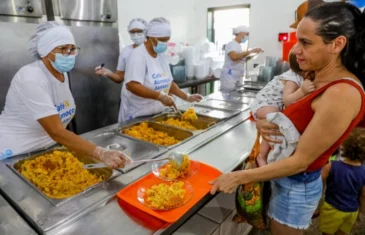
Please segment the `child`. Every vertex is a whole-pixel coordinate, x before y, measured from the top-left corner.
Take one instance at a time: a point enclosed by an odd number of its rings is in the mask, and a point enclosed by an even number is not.
[[[320,211],[319,226],[320,231],[325,235],[335,234],[336,235],[350,234],[351,230],[357,219],[359,211],[364,214],[365,212],[365,169],[362,165],[365,159],[365,128],[355,128],[350,135],[344,142],[341,147],[344,158],[339,161],[333,161],[327,164],[322,170],[322,178],[325,186],[326,183],[325,196],[325,201]]]
[[[271,113],[280,112],[284,106],[287,106],[297,101],[315,90],[315,87],[312,81],[308,79],[303,79],[305,72],[301,70],[296,60],[296,56],[290,52],[289,58],[289,62],[291,70],[282,74],[282,75],[277,76],[264,87],[257,95],[255,101],[251,105],[252,114],[255,119],[266,119],[267,114]],[[263,140],[261,144],[259,155],[257,157],[257,162],[259,166],[267,165],[267,157],[271,147],[267,141]]]

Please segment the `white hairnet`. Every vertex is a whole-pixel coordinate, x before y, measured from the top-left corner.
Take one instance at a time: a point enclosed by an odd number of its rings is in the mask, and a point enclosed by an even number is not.
[[[33,56],[40,58],[44,57],[50,53],[55,48],[62,45],[71,44],[75,45],[75,41],[73,35],[67,27],[62,24],[58,23],[54,21],[50,21],[41,24],[38,26],[36,31],[34,35],[32,35],[28,44],[28,48]]]
[[[249,27],[245,26],[246,25],[243,25],[233,28],[233,35],[236,35],[243,32],[244,33],[249,33]]]
[[[149,23],[147,26],[147,36],[154,37],[170,37],[171,35],[171,31],[170,22],[166,19],[162,17],[158,18],[155,18],[149,22]]]
[[[128,26],[128,31],[131,31],[133,29],[140,29],[144,31],[145,30],[147,26],[147,22],[143,19],[139,18],[134,18],[136,19],[131,20]]]

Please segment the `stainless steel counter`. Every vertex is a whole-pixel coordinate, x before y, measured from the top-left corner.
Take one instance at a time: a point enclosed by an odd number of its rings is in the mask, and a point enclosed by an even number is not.
[[[223,172],[229,172],[236,168],[247,156],[254,142],[256,132],[255,125],[248,121],[241,123],[246,118],[248,113],[245,112],[227,121],[218,128],[209,131],[214,133],[218,136],[204,144],[206,138],[205,133],[196,137],[192,140],[176,148],[177,151],[187,151],[191,150],[190,158],[201,161],[215,167]],[[83,217],[66,228],[58,232],[57,235],[84,234],[96,235],[103,234],[107,235],[112,234],[134,234],[138,235],[163,234],[172,234],[193,215],[205,204],[213,197],[209,195],[202,200],[201,204],[191,210],[188,216],[184,216],[181,220],[167,228],[156,231],[143,226],[130,217],[120,208],[117,198],[113,198],[104,206]],[[145,164],[115,179],[122,184],[126,185],[136,180],[151,171],[151,164]],[[178,230],[176,234],[185,234],[187,228]],[[219,135],[219,133],[229,126],[231,129],[223,134]],[[216,227],[210,231],[213,231],[220,225],[212,222],[207,224],[212,224]],[[238,126],[230,126],[236,122],[240,122]],[[203,142],[201,146],[195,146],[198,142]],[[198,216],[198,221],[202,220],[201,216],[195,215]]]
[[[71,201],[60,206],[56,207],[48,203],[30,187],[26,187],[24,182],[14,175],[5,179],[1,177],[9,174],[10,169],[4,164],[0,162],[0,186],[15,201],[18,208],[26,212],[34,223],[41,228],[45,235],[88,234],[92,235],[107,234],[172,234],[179,229],[185,231],[181,226],[193,216],[200,219],[203,215],[195,215],[214,196],[208,195],[177,222],[167,227],[159,229],[142,226],[142,222],[131,216],[120,207],[115,196],[117,192],[151,171],[151,164],[145,164],[125,173],[106,183],[100,188],[87,193],[77,201]],[[247,110],[229,119],[222,121],[217,125],[174,148],[175,151],[188,152],[191,158],[208,164],[224,172],[232,171],[246,158],[255,140],[256,129],[253,123],[246,121],[249,114]],[[115,130],[122,124],[116,124],[81,135],[86,139],[92,139],[99,134]],[[158,158],[165,157],[166,153],[162,153]]]
[[[3,235],[35,235],[37,234],[18,214],[5,199],[1,196],[0,197],[0,234]]]

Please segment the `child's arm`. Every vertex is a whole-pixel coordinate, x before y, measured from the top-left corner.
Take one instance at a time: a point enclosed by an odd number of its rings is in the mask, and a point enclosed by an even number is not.
[[[313,92],[315,89],[314,83],[308,80],[305,80],[300,88],[298,86],[295,82],[291,81],[286,81],[285,86],[284,84],[283,98],[283,102],[285,106],[287,106],[297,101],[302,98],[307,94]]]
[[[360,203],[360,212],[365,215],[365,186],[363,186],[361,192],[360,201],[359,199]]]
[[[329,163],[322,168],[321,173],[322,180],[323,184],[323,189],[326,189],[325,188],[327,179],[330,173],[331,166],[331,162]],[[324,190],[322,190],[324,191],[326,190]]]

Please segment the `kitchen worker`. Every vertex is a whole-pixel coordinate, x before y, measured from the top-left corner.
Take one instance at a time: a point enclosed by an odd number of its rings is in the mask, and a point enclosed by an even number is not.
[[[73,69],[76,57],[81,49],[77,47],[73,36],[69,29],[65,26],[55,22],[46,22],[39,25],[35,33],[31,38],[29,42],[29,48],[32,54],[37,57],[36,61],[24,66],[17,72],[13,78],[6,97],[5,107],[0,116],[0,159],[3,159],[48,148],[57,142],[71,150],[87,155],[104,162],[111,168],[119,168],[124,166],[128,159],[124,154],[118,151],[110,150],[105,149],[87,141],[72,132],[65,129],[75,115],[76,107],[72,94],[69,87],[69,79],[66,73]]]
[[[225,45],[225,60],[220,79],[220,91],[227,92],[233,91],[236,87],[239,82],[243,77],[245,70],[246,58],[251,54],[256,54],[264,51],[260,48],[255,48],[244,52],[240,44],[247,42],[249,35],[249,28],[246,26],[239,26],[233,29],[233,34],[235,37],[232,41]]]
[[[104,67],[99,66],[95,68],[96,74],[106,77],[113,81],[117,83],[123,83],[124,79],[126,68],[127,61],[133,49],[137,47],[143,43],[146,39],[146,30],[147,22],[140,18],[136,18],[131,20],[127,28],[130,35],[130,37],[133,42],[134,43],[124,48],[121,52],[119,56],[119,62],[118,60],[117,70],[114,72]],[[121,121],[121,106],[120,108],[118,120]]]
[[[167,58],[164,53],[166,52],[171,34],[170,22],[164,18],[155,18],[147,25],[146,40],[143,45],[138,47],[133,50],[127,63],[127,68],[125,76],[125,81],[122,90],[122,107],[121,111],[122,121],[124,121],[138,117],[153,115],[162,112],[165,106],[171,106],[175,105],[173,97],[168,94],[172,94],[188,102],[198,102],[203,98],[200,94],[187,95],[174,83]]]

